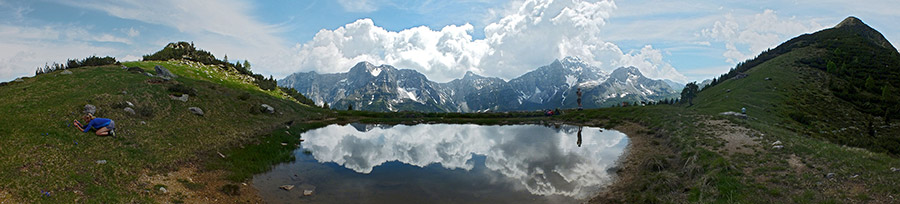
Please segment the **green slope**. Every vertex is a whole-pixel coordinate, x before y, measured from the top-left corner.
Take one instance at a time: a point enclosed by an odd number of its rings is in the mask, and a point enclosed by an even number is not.
[[[746,106],[750,116],[767,121],[777,122],[783,125],[792,124],[798,126],[797,131],[810,136],[825,139],[834,143],[864,148],[874,151],[900,154],[900,132],[889,118],[896,114],[900,105],[892,94],[883,97],[880,86],[900,87],[900,55],[877,31],[851,16],[836,27],[798,37],[789,41],[770,52],[780,53],[743,73],[749,75],[742,79],[732,78],[702,91],[698,97],[695,109],[710,114],[727,111],[737,111]],[[827,63],[841,64],[835,70],[828,72]],[[871,75],[875,88],[867,88],[866,81]]]
[[[892,203],[900,194],[897,184],[900,180],[900,159],[896,152],[900,147],[896,142],[900,134],[900,121],[884,119],[882,111],[891,104],[872,104],[885,101],[864,88],[865,73],[878,74],[876,85],[899,84],[900,63],[897,51],[879,39],[880,34],[855,18],[836,28],[797,37],[751,60],[739,65],[736,73],[723,75],[732,77],[700,92],[693,105],[632,107],[571,112],[563,117],[564,121],[595,125],[614,126],[634,122],[646,128],[629,133],[635,143],[621,173],[626,182],[612,186],[609,193],[604,193],[591,201],[600,203]],[[839,57],[848,59],[846,71],[829,73],[826,66],[828,61],[839,61]],[[829,83],[838,83],[857,92],[844,96],[834,90]],[[740,112],[742,107],[747,108],[747,119],[719,114],[728,111]],[[836,56],[835,49],[843,50]]]
[[[129,66],[138,66],[153,73],[153,65],[162,65],[181,77],[169,82],[158,83],[152,78],[140,73],[126,71],[117,66],[91,67],[71,69],[72,74],[65,75],[60,71],[40,75],[0,87],[0,130],[3,143],[0,147],[0,194],[8,194],[19,202],[71,203],[77,200],[93,202],[114,203],[138,201],[143,202],[150,198],[140,192],[152,186],[140,186],[136,180],[142,174],[166,172],[182,164],[202,161],[235,145],[254,141],[288,121],[322,117],[327,113],[318,108],[311,108],[291,100],[279,91],[262,91],[236,73],[217,72],[210,67],[179,61],[161,62],[125,62]],[[100,137],[87,133],[81,133],[71,126],[72,120],[80,118],[84,104],[92,104],[98,107],[97,117],[111,118],[117,122],[118,137]],[[191,96],[187,102],[171,100],[169,88],[177,84],[196,90],[196,96]],[[273,114],[261,113],[259,105],[264,103],[273,106],[278,113]],[[137,114],[132,115],[123,111],[126,101],[133,103]],[[200,107],[205,112],[204,116],[193,115],[187,107]],[[50,196],[42,196],[41,191],[51,192]],[[107,164],[96,164],[97,160],[106,160]]]

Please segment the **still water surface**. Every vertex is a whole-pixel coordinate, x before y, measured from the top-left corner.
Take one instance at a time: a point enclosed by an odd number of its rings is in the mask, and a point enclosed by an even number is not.
[[[302,133],[303,145],[294,152],[296,158],[294,162],[277,165],[269,172],[254,176],[252,184],[268,203],[525,203],[572,203],[587,200],[612,180],[611,173],[628,142],[627,136],[619,131],[588,127],[569,126],[551,127],[535,125],[486,126],[478,125],[443,124],[396,125],[349,124],[345,125],[332,125]],[[291,191],[279,189],[281,185],[295,185]],[[303,196],[304,190],[313,190],[312,196]]]

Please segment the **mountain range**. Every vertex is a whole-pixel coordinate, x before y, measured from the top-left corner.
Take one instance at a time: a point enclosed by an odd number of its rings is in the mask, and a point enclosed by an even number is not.
[[[461,78],[443,84],[431,81],[423,74],[411,69],[398,69],[389,65],[377,66],[367,62],[359,62],[347,72],[321,74],[314,72],[298,72],[278,81],[279,86],[294,88],[320,105],[327,103],[332,107],[338,109],[347,109],[351,105],[357,110],[380,111],[470,112],[534,110],[577,107],[577,89],[581,87],[583,94],[583,107],[588,108],[608,107],[622,102],[653,101],[677,97],[683,84],[671,81],[648,79],[635,67],[622,67],[608,73],[575,57],[566,57],[507,81],[494,77],[487,77],[468,72]]]

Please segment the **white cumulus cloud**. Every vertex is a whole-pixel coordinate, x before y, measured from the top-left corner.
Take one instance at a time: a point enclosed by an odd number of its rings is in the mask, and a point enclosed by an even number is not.
[[[724,43],[726,50],[723,55],[728,63],[736,63],[752,57],[765,50],[776,46],[787,38],[801,34],[823,29],[825,27],[813,21],[805,22],[792,18],[785,19],[779,18],[774,10],[767,9],[760,13],[747,16],[736,16],[730,13],[724,16],[723,20],[716,21],[712,27],[701,30],[701,36],[709,38],[715,41]]]
[[[389,64],[401,68],[409,68],[422,72],[431,79],[442,82],[460,77],[467,71],[472,71],[480,74],[510,79],[566,56],[575,56],[608,70],[624,66],[635,66],[650,78],[665,78],[681,81],[687,79],[664,60],[660,51],[647,46],[636,53],[624,53],[616,44],[603,40],[601,30],[616,7],[614,1],[578,0],[551,1],[547,0],[526,0],[510,3],[508,9],[494,13],[501,17],[484,28],[485,39],[474,39],[472,35],[474,29],[472,25],[451,25],[435,30],[422,26],[394,32],[377,26],[371,19],[362,19],[333,30],[322,30],[311,40],[296,46],[296,62],[300,71],[313,71],[329,73],[346,71],[359,61],[368,61],[375,64]]]
[[[256,67],[253,71],[280,76],[286,75],[293,61],[286,58],[290,50],[290,44],[279,35],[285,31],[281,26],[264,23],[251,14],[254,8],[251,2],[239,0],[193,0],[189,1],[171,0],[156,1],[151,3],[138,0],[73,0],[60,2],[75,7],[100,11],[117,18],[134,20],[173,28],[184,34],[201,48],[210,51],[219,58],[229,55],[231,60],[247,59]],[[140,31],[131,28],[125,31],[126,36],[134,37],[141,35]],[[162,48],[167,43],[177,39],[165,39],[158,42],[154,51]],[[105,38],[101,36],[100,40],[104,40],[116,42],[127,41],[123,38]]]

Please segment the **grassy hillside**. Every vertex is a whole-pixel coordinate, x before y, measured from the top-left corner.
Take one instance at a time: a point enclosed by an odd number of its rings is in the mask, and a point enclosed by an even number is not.
[[[125,62],[126,66],[137,66],[151,73],[154,65],[162,65],[181,77],[165,82],[138,72],[129,72],[118,66],[92,67],[70,69],[71,75],[58,71],[40,75],[0,87],[0,115],[0,132],[4,141],[0,149],[0,200],[10,199],[17,202],[35,202],[68,203],[80,201],[113,203],[128,202],[143,202],[150,199],[145,191],[154,188],[154,184],[139,182],[138,177],[168,172],[187,163],[200,162],[234,146],[258,140],[287,121],[324,117],[323,110],[302,105],[290,100],[280,91],[263,91],[253,85],[242,75],[212,71],[211,67],[180,61],[161,62]],[[85,103],[98,106],[97,116],[116,120],[118,137],[100,137],[93,134],[78,132],[71,124],[73,119],[79,119]],[[169,95],[188,88],[196,93],[185,102],[170,99]],[[273,114],[260,112],[260,105],[264,103],[273,106],[277,112]],[[206,113],[202,116],[193,115],[187,107],[199,107]],[[131,102],[136,114],[125,113],[126,102]],[[97,164],[98,160],[105,160],[106,164]]]
[[[868,105],[854,99],[867,97],[873,91],[861,89],[859,79],[865,75],[849,73],[880,73],[876,85],[895,84],[900,64],[890,63],[898,54],[875,38],[871,28],[862,29],[858,26],[831,29],[796,38],[748,62],[754,66],[739,69],[742,77],[728,78],[700,92],[693,105],[616,108],[575,113],[566,116],[569,121],[581,122],[618,123],[637,122],[648,129],[636,132],[632,137],[648,136],[653,150],[635,151],[625,164],[624,179],[629,182],[612,186],[612,193],[598,197],[595,201],[637,203],[694,202],[711,203],[891,203],[900,195],[900,173],[892,168],[900,168],[900,160],[896,151],[900,148],[900,122],[885,120],[878,111],[872,111],[873,103],[882,99],[868,99]],[[843,57],[865,59],[871,56],[885,56],[884,60],[865,64],[854,64],[841,73],[828,72],[824,64],[814,62],[832,60],[836,49],[845,50]],[[858,91],[846,98],[828,85],[834,82],[843,83]],[[728,111],[740,112],[742,107],[747,109],[747,119],[719,114]]]
[[[67,74],[57,71],[0,86],[0,133],[0,201],[60,203],[87,202],[115,203],[130,202],[178,202],[194,189],[211,189],[217,195],[233,195],[245,190],[239,183],[279,162],[289,159],[300,132],[332,123],[359,121],[374,123],[459,123],[502,124],[525,123],[586,125],[618,129],[628,134],[631,142],[628,155],[617,172],[619,179],[592,202],[615,203],[889,203],[900,197],[900,155],[900,122],[883,116],[891,111],[893,99],[876,94],[878,86],[900,86],[900,55],[876,31],[851,18],[836,28],[798,37],[741,65],[736,70],[699,93],[693,105],[663,105],[620,107],[579,111],[569,110],[558,116],[546,116],[538,112],[462,114],[458,113],[381,113],[358,111],[335,112],[300,104],[278,90],[263,91],[247,76],[188,61],[125,62],[124,65],[152,72],[154,65],[162,65],[181,77],[167,82],[116,66],[77,68]],[[98,105],[98,116],[117,120],[119,137],[100,137],[79,132],[69,125],[80,113],[85,104]],[[195,182],[203,177],[183,170],[185,166],[200,166],[202,171],[226,171],[218,180],[228,180],[227,184]],[[170,99],[169,95],[177,92],[194,94],[185,102]],[[747,108],[747,118],[719,114],[728,111],[740,112],[741,108]],[[277,109],[275,114],[264,113],[259,108],[263,102]],[[204,116],[191,115],[187,107],[200,107],[206,112]],[[168,194],[158,191],[159,187],[189,189]],[[167,182],[145,178],[167,177],[173,175],[181,180]],[[137,114],[125,113],[130,101]]]

